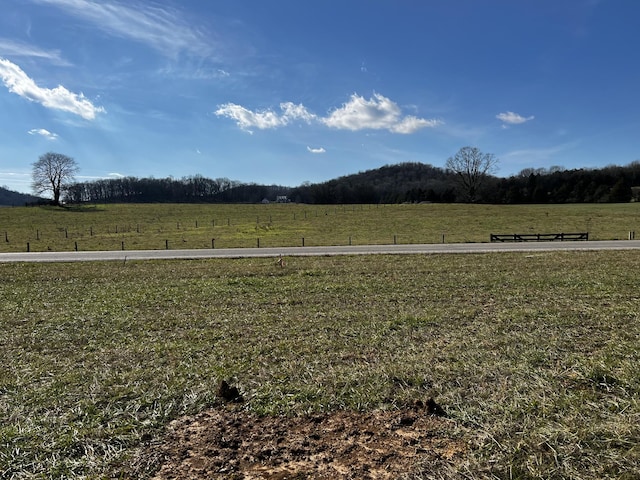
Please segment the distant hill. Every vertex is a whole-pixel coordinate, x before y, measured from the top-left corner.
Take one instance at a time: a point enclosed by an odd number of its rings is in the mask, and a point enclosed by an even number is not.
[[[0,186],[0,206],[23,206],[28,203],[35,203],[43,200],[38,197],[9,190]]]
[[[409,162],[383,166],[383,167],[337,178],[323,183],[304,185],[293,189],[290,193],[292,200],[296,202],[329,204],[338,203],[375,203],[430,202],[452,202],[456,200],[455,189],[455,182],[452,175],[442,169],[428,164]]]

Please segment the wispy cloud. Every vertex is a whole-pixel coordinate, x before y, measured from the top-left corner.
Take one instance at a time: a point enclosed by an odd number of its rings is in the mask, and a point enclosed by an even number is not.
[[[403,116],[400,107],[394,102],[378,93],[368,100],[355,94],[340,108],[334,110],[326,117],[320,117],[310,112],[302,105],[297,105],[290,102],[280,104],[281,114],[272,110],[252,111],[237,104],[229,103],[219,106],[215,114],[219,116],[224,116],[235,120],[239,127],[250,132],[250,128],[267,129],[285,126],[295,120],[301,120],[309,123],[317,121],[331,128],[354,131],[371,129],[378,130],[387,130],[394,133],[411,134],[423,128],[435,127],[443,123],[439,120],[418,118],[414,116]]]
[[[0,185],[10,190],[21,191],[27,191],[31,182],[31,173],[21,172],[14,172],[0,171]]]
[[[581,144],[580,140],[573,141],[560,144],[537,148],[514,150],[498,154],[502,164],[514,169],[510,174],[515,174],[519,169],[526,168],[533,166],[541,167],[546,166],[560,165],[569,157],[573,156],[576,150]]]
[[[513,125],[521,124],[532,120],[535,118],[534,116],[524,117],[514,112],[509,111],[500,113],[495,117],[504,123],[504,124]]]
[[[5,57],[30,57],[47,60],[54,64],[62,66],[70,66],[70,63],[62,58],[59,50],[44,50],[29,44],[9,39],[0,38],[0,56]]]
[[[523,149],[510,151],[504,153],[500,155],[500,158],[517,160],[521,159],[537,161],[541,161],[551,159],[558,155],[575,148],[580,144],[579,140],[565,143],[544,148]]]
[[[192,27],[183,17],[179,11],[159,4],[134,0],[126,2],[103,0],[99,1],[87,0],[30,0],[34,3],[54,6],[64,11],[68,14],[90,23],[99,29],[117,37],[130,39],[145,44],[161,53],[172,57],[184,52],[198,56],[208,56],[213,52],[212,39],[207,37],[200,31]]]
[[[42,128],[38,129],[30,129],[28,133],[32,135],[39,135],[49,140],[56,140],[58,137],[58,135],[47,130]]]
[[[316,148],[312,148],[308,146],[307,145],[307,149],[310,153],[317,154],[321,154],[326,152],[326,150],[322,147]]]
[[[66,111],[78,115],[87,120],[94,120],[97,114],[105,112],[104,108],[93,105],[93,103],[84,97],[83,93],[77,94],[71,92],[62,86],[58,86],[52,89],[44,88],[37,85],[20,67],[6,59],[0,58],[0,78],[9,91],[29,100],[39,103],[45,107],[57,110]]]

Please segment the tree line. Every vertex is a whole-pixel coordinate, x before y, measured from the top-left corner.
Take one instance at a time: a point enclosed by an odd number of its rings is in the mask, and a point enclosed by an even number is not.
[[[176,179],[172,177],[162,178],[146,178],[128,177],[105,179],[88,182],[78,182],[68,185],[65,191],[65,201],[69,203],[231,203],[256,203],[266,199],[274,199],[279,195],[285,195],[290,189],[286,187],[247,184],[225,178],[210,179],[199,175],[195,175]]]
[[[311,204],[355,204],[431,202],[438,203],[473,202],[494,204],[551,203],[616,203],[640,200],[640,162],[634,162],[626,166],[610,166],[600,169],[577,169],[567,170],[557,167],[550,169],[526,169],[508,179],[488,175],[472,199],[452,171],[423,163],[405,163],[378,168],[316,184],[307,183],[297,187],[270,185],[246,184],[224,178],[210,179],[198,175],[175,179],[170,177],[161,179],[126,177],[71,184],[66,191],[65,200],[71,203],[138,203],[157,202],[186,203],[258,203],[264,201],[275,201],[278,196],[286,196],[290,201]]]
[[[389,165],[315,184],[307,182],[297,187],[244,183],[224,178],[212,179],[197,175],[175,179],[171,177],[161,179],[129,177],[105,179],[87,182],[71,182],[73,175],[78,169],[75,160],[60,154],[50,153],[43,155],[34,165],[34,191],[39,193],[51,191],[56,204],[62,199],[70,203],[148,203],[152,202],[193,203],[255,203],[285,198],[292,202],[312,204],[352,204],[436,202],[447,203],[464,202],[500,204],[543,203],[579,203],[626,202],[640,200],[640,160],[625,166],[612,165],[599,169],[565,169],[561,167],[546,169],[525,168],[518,174],[504,179],[493,175],[497,162],[493,154],[486,154],[474,147],[462,147],[442,168],[417,162]]]
[[[456,174],[449,170],[418,163],[410,163],[388,166],[314,185],[310,185],[293,189],[291,195],[293,200],[308,203],[390,203],[423,202],[448,203],[473,201],[479,203],[495,204],[554,203],[616,203],[640,200],[640,162],[634,162],[626,166],[610,166],[600,169],[574,169],[568,170],[558,167],[547,169],[526,169],[506,179],[488,175],[474,193],[474,199],[470,199],[469,191],[462,186]]]

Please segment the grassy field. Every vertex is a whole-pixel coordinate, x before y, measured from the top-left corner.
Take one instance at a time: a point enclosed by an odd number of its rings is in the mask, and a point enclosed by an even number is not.
[[[276,268],[272,259],[51,264],[0,264],[0,364],[0,478],[112,478],[128,463],[142,440],[157,437],[168,422],[179,415],[195,413],[216,403],[216,386],[221,379],[232,379],[244,394],[246,408],[262,414],[297,414],[344,409],[363,411],[398,408],[432,396],[444,407],[458,437],[469,444],[469,454],[438,472],[427,468],[414,478],[437,478],[457,468],[462,478],[640,478],[640,318],[638,284],[640,257],[635,252],[621,252],[288,258],[286,269]],[[594,210],[590,210],[594,230],[601,223]],[[356,217],[356,212],[337,212],[330,215]],[[584,212],[576,211],[575,217],[583,221]],[[419,209],[427,219],[428,205]]]
[[[596,240],[627,239],[630,231],[640,231],[640,203],[621,204],[533,205],[498,206],[492,205],[436,204],[318,206],[293,204],[239,205],[146,204],[138,205],[94,205],[62,209],[53,207],[9,208],[0,209],[0,252],[96,250],[116,250],[248,247],[262,246],[267,247],[327,245],[413,243],[448,243],[473,242],[488,242],[490,233],[536,233],[589,232],[590,238]]]

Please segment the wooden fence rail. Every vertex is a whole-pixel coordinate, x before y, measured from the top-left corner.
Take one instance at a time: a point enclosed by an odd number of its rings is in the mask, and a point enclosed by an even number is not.
[[[583,232],[579,233],[562,233],[540,234],[490,234],[490,242],[515,242],[548,241],[588,241],[588,232]]]

